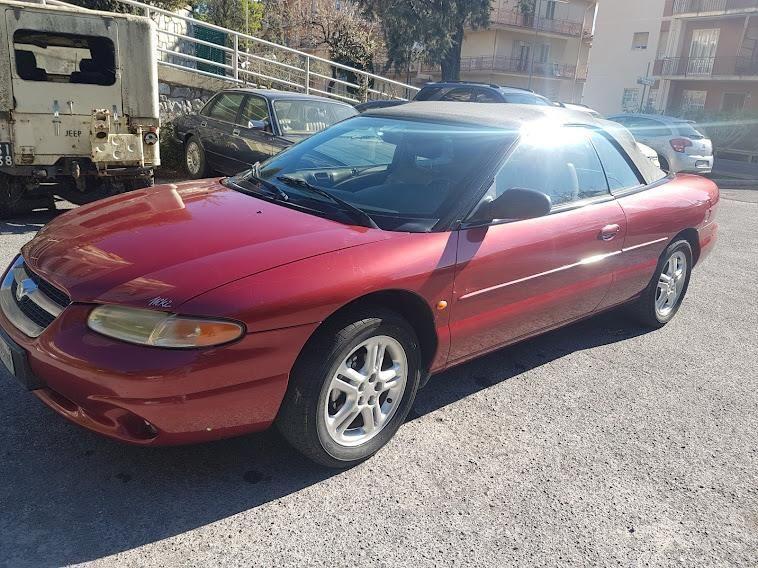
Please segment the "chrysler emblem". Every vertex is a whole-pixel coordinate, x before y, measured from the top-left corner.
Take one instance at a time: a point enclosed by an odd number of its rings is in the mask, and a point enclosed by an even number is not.
[[[16,299],[19,303],[24,298],[29,296],[35,292],[38,288],[37,284],[32,280],[27,278],[17,283],[15,293]]]

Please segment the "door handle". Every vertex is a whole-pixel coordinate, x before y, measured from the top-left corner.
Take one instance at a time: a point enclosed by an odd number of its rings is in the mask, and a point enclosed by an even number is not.
[[[621,231],[621,227],[617,224],[611,224],[603,227],[600,231],[599,235],[599,239],[605,241],[610,241],[614,239]]]
[[[240,134],[240,129],[238,128],[236,128],[232,130],[232,134],[235,136],[239,136]]]
[[[201,127],[205,127],[207,126],[207,122],[206,121],[202,121],[200,124]]]

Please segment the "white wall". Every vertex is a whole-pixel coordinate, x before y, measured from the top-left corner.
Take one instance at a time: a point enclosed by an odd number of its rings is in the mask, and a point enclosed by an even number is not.
[[[648,62],[652,74],[658,46],[665,0],[606,0],[599,3],[593,44],[589,56],[589,67],[588,78],[584,93],[583,103],[604,114],[612,114],[622,111],[622,98],[625,88],[639,88],[640,99],[643,91],[643,86],[637,84],[637,79],[646,74]],[[634,32],[650,32],[648,48],[644,50],[632,50]]]

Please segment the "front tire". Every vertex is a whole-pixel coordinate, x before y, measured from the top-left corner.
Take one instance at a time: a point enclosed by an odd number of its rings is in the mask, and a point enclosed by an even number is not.
[[[184,151],[184,165],[189,177],[193,179],[200,179],[208,177],[209,171],[204,150],[198,139],[194,137],[190,137],[185,144]]]
[[[390,441],[404,421],[414,401],[420,380],[421,361],[419,343],[413,328],[397,313],[379,307],[368,307],[352,311],[325,326],[309,341],[294,366],[287,391],[276,423],[278,428],[291,445],[315,462],[329,467],[344,468],[353,466],[370,457]]]
[[[659,328],[671,321],[679,309],[688,289],[693,263],[693,257],[691,245],[685,240],[679,240],[672,243],[661,256],[654,275],[646,289],[641,296],[631,307],[632,313],[635,318],[648,327]]]

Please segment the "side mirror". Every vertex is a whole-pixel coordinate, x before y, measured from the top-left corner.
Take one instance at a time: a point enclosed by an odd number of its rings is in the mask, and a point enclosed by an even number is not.
[[[249,120],[248,125],[248,129],[261,130],[265,130],[268,126],[269,123],[268,120]]]
[[[496,199],[488,203],[483,204],[475,214],[476,219],[489,221],[502,219],[523,220],[545,216],[549,214],[553,205],[549,196],[536,190],[520,188],[513,188],[506,191]]]

